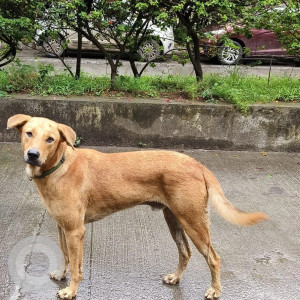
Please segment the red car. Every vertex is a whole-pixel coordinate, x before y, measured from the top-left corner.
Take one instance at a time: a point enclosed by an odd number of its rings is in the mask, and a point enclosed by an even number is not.
[[[286,51],[273,32],[269,30],[261,29],[251,29],[252,37],[248,39],[244,36],[242,34],[234,33],[233,29],[230,25],[225,28],[221,28],[208,31],[210,35],[210,39],[205,41],[200,41],[200,47],[202,48],[201,53],[207,56],[215,56],[221,64],[230,65],[237,64],[242,57],[253,58],[268,58],[272,57],[281,58],[292,58],[293,56],[287,54]],[[237,47],[225,46],[220,39],[226,32],[229,33],[229,37]]]

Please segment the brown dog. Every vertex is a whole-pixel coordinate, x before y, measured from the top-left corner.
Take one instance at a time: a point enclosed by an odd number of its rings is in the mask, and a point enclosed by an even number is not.
[[[168,284],[177,284],[181,278],[191,255],[191,250],[184,232],[186,232],[200,252],[205,257],[211,272],[211,286],[206,293],[206,299],[218,298],[221,292],[220,273],[220,258],[213,248],[210,239],[207,205],[209,201],[220,215],[230,222],[239,225],[251,225],[266,219],[266,215],[262,213],[247,213],[237,210],[225,197],[218,181],[211,171],[193,159],[183,154],[167,151],[146,151],[123,153],[107,154],[88,149],[74,149],[75,133],[70,127],[55,122],[45,118],[39,118],[18,114],[8,119],[7,128],[17,128],[21,134],[21,142],[24,153],[24,159],[27,164],[26,169],[27,174],[36,184],[43,202],[50,214],[57,223],[58,227],[60,246],[65,256],[65,267],[63,272],[56,271],[51,274],[52,278],[59,280],[65,277],[69,264],[71,275],[70,286],[58,292],[60,299],[70,299],[76,295],[79,283],[82,278],[82,266],[83,242],[85,231],[84,224],[98,220],[114,212],[141,204],[147,204],[162,208],[172,236],[177,245],[179,253],[179,263],[175,272],[164,277],[164,282]]]

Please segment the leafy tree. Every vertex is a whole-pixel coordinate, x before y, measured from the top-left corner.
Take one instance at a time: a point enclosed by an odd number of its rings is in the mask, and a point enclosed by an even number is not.
[[[288,54],[294,55],[300,57],[300,2],[297,0],[265,0],[263,1],[256,1],[255,5],[252,6],[248,14],[245,18],[245,25],[250,24],[257,28],[262,28],[272,30],[275,34],[279,40],[286,49]]]
[[[300,52],[300,4],[299,0],[247,0],[243,1],[239,0],[223,0],[219,1],[211,0],[176,0],[164,1],[159,1],[160,6],[167,14],[168,18],[179,19],[181,42],[185,42],[187,51],[195,71],[197,80],[201,80],[203,75],[200,61],[199,42],[208,38],[207,28],[217,25],[224,25],[230,22],[235,31],[243,33],[246,37],[251,37],[251,28],[263,28],[272,30],[287,50],[288,53],[299,56]],[[222,38],[223,44],[229,44],[234,47],[226,34]]]
[[[0,0],[0,41],[1,45],[0,54],[0,67],[4,66],[14,60],[17,52],[19,43],[22,42],[28,42],[32,40],[34,36],[35,32],[35,18],[39,10],[41,10],[44,5],[44,1],[16,0]]]
[[[248,8],[253,2],[252,0],[247,0],[243,1],[237,0],[223,0],[219,1],[213,0],[205,0],[201,1],[197,0],[175,0],[165,1],[161,0],[159,3],[160,8],[165,10],[168,19],[172,17],[175,22],[178,19],[182,29],[185,29],[185,37],[181,40],[185,42],[187,51],[194,68],[197,80],[202,80],[203,75],[200,58],[200,51],[199,46],[201,39],[207,39],[207,27],[209,26],[220,25],[228,23],[236,24],[242,17],[247,12]],[[181,32],[181,39],[183,36]],[[224,36],[224,42],[226,40]]]
[[[130,61],[134,75],[139,76],[140,74],[135,66],[136,54],[141,45],[151,36],[153,31],[150,25],[156,23],[157,5],[149,3],[147,4],[140,0],[131,1],[115,0],[93,1],[95,0],[62,0],[60,1],[53,1],[47,12],[48,13],[44,22],[48,24],[49,29],[45,34],[54,37],[58,37],[61,33],[61,29],[67,27],[74,30],[85,38],[89,40],[100,50],[107,60],[111,69],[111,80],[113,86],[117,73],[121,57],[126,53]],[[100,39],[110,41],[112,47],[117,48],[117,52],[113,54],[107,50],[107,46]]]

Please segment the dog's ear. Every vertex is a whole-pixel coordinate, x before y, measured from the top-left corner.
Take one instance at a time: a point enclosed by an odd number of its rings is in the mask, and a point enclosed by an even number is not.
[[[22,128],[31,118],[31,116],[22,114],[16,114],[8,119],[7,124],[7,129],[16,128],[21,132]]]
[[[66,143],[74,149],[74,146],[73,146],[76,139],[76,134],[72,128],[66,125],[62,124],[58,124],[58,129],[63,140],[67,142]]]

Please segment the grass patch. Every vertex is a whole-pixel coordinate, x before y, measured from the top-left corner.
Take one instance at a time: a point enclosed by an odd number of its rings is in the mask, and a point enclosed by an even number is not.
[[[79,80],[76,80],[66,73],[55,74],[52,66],[38,65],[23,65],[19,63],[15,63],[5,70],[0,71],[0,97],[12,93],[28,93],[38,95],[61,95],[65,96],[80,95],[110,96],[117,97],[125,96],[132,97],[165,98],[177,101],[189,100],[196,101],[202,101],[216,103],[221,100],[227,102],[235,104],[240,110],[247,111],[250,104],[259,103],[266,103],[279,101],[290,102],[300,101],[300,79],[287,77],[271,77],[269,84],[267,78],[252,76],[242,76],[235,72],[228,76],[216,75],[205,75],[202,82],[197,83],[194,76],[144,76],[140,78],[136,78],[129,76],[118,76],[116,80],[113,92],[110,87],[110,78],[107,76],[100,76],[96,77],[84,73]]]
[[[267,77],[245,76],[238,76],[237,74],[233,74],[227,77],[223,76],[219,76],[211,75],[205,76],[202,84],[206,87],[204,91],[209,91],[208,95],[213,98],[224,100],[234,104],[242,110],[247,110],[248,106],[255,103],[265,103],[281,101],[288,102],[300,101],[300,79],[287,77],[271,77],[269,84]]]

